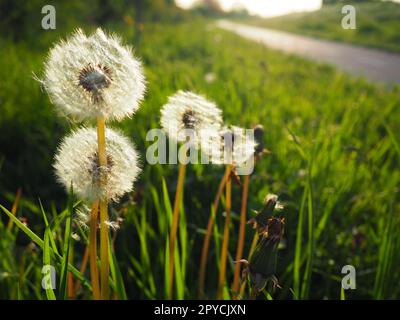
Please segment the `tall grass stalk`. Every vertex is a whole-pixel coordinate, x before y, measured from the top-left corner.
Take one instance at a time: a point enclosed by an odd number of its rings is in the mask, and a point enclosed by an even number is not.
[[[71,300],[75,298],[75,289],[72,272],[68,271],[67,276],[67,298]],[[74,254],[73,246],[71,246],[70,249],[69,258],[68,256],[69,263],[73,264],[73,258]]]
[[[237,248],[235,261],[239,261],[242,257],[245,238],[246,213],[247,209],[248,189],[249,185],[249,180],[250,176],[246,175],[244,178],[242,196],[242,197],[239,232]],[[240,268],[240,264],[236,262],[234,273],[234,278],[232,287],[233,297],[236,301],[237,297],[239,288]]]
[[[175,197],[174,204],[172,222],[169,241],[169,283],[168,298],[173,299],[174,275],[174,262],[175,244],[178,226],[181,201],[183,190],[184,181],[186,170],[186,165],[181,163],[179,165],[178,179]]]
[[[314,235],[314,223],[315,217],[313,199],[312,180],[311,176],[312,170],[312,162],[313,158],[312,158],[308,168],[307,191],[307,210],[308,228],[307,259],[306,267],[304,275],[302,288],[301,292],[301,296],[304,300],[308,298],[311,284],[311,279],[313,267],[314,255],[315,240]]]
[[[225,218],[225,222],[223,236],[223,240],[221,252],[220,267],[218,283],[217,298],[219,300],[223,298],[226,276],[226,266],[228,253],[229,239],[229,234],[231,215],[231,180],[230,175],[226,183],[226,197],[225,214],[226,214]],[[231,171],[230,165],[227,165],[227,170]]]
[[[100,257],[101,263],[100,267],[101,279],[101,299],[105,300],[109,299],[109,256],[108,254],[109,238],[107,220],[108,222],[108,204],[106,199],[100,199]],[[107,167],[106,143],[105,130],[105,121],[104,117],[98,117],[97,122],[98,147],[98,151],[99,163],[100,167]],[[104,180],[100,182],[100,183],[104,183]]]
[[[209,248],[215,216],[218,209],[219,203],[225,186],[231,174],[231,170],[230,166],[227,166],[225,172],[225,173],[220,182],[216,196],[214,200],[211,213],[208,221],[206,233],[203,244],[202,249],[200,265],[199,277],[198,298],[202,300],[204,293],[204,288],[206,273],[206,268]]]

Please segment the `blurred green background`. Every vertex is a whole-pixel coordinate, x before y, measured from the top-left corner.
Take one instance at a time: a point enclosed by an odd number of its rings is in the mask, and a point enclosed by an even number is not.
[[[214,21],[222,17],[299,33],[398,51],[400,4],[373,1],[360,3],[360,27],[356,34],[338,30],[334,22],[336,15],[341,18],[337,3],[327,4],[319,11],[265,20],[251,16],[242,10],[229,13],[222,12],[214,1],[206,1],[192,11],[186,11],[176,6],[172,0],[111,1],[101,0],[42,1],[0,0],[0,204],[11,209],[17,190],[22,188],[22,199],[16,215],[28,218],[30,227],[39,235],[43,236],[44,226],[38,203],[40,198],[49,217],[54,221],[66,204],[67,196],[56,182],[52,167],[53,156],[60,139],[74,126],[58,116],[34,76],[42,77],[44,58],[52,44],[79,27],[89,32],[99,26],[120,35],[143,61],[148,87],[145,101],[135,116],[118,124],[137,145],[143,160],[143,172],[132,194],[127,196],[114,212],[124,216],[125,222],[115,238],[115,252],[124,280],[128,298],[165,298],[165,259],[168,219],[168,199],[174,196],[177,168],[172,165],[147,165],[145,160],[147,130],[159,127],[160,108],[176,90],[181,89],[202,93],[217,103],[223,111],[226,122],[248,128],[261,123],[265,129],[265,146],[272,152],[259,162],[250,181],[249,209],[259,209],[266,193],[277,193],[285,204],[286,231],[279,257],[277,275],[283,288],[274,294],[274,299],[316,298],[340,299],[341,266],[352,264],[357,268],[357,290],[346,291],[346,298],[400,298],[398,262],[400,262],[399,209],[400,161],[400,87],[380,85],[347,75],[330,66],[274,51],[217,28]],[[221,167],[193,165],[189,167],[185,188],[184,213],[179,227],[180,272],[177,278],[177,298],[196,298],[197,276],[201,246],[211,204],[223,171]],[[6,231],[8,220],[2,214],[0,233],[0,299],[40,299],[46,296],[41,287],[41,250],[30,251],[17,243],[18,230]],[[209,260],[206,298],[215,298],[217,279],[218,257],[223,217],[219,213]],[[241,187],[233,186],[233,209],[228,276],[230,286],[237,240]],[[57,12],[57,30],[43,30],[41,8],[47,4],[55,5]],[[77,241],[72,262],[79,267],[82,259],[83,243]],[[54,231],[58,246],[62,244],[62,223],[57,222]],[[246,227],[246,255],[249,250],[252,234],[250,227]],[[80,292],[77,297],[88,298],[88,293]]]

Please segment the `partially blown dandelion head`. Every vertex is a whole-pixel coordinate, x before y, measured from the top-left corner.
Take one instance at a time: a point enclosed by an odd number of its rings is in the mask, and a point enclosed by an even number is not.
[[[97,199],[118,200],[124,193],[132,191],[134,182],[140,172],[138,165],[138,156],[133,146],[128,139],[111,129],[106,129],[106,140],[107,166],[103,167],[99,166],[97,136],[96,129],[88,128],[81,128],[64,139],[56,153],[54,166],[58,180],[63,184],[67,191],[72,187],[74,192],[80,197],[89,201]]]
[[[169,98],[167,104],[164,105],[161,110],[161,125],[165,132],[172,138],[178,141],[184,141],[187,133],[190,129],[194,135],[191,137],[193,142],[197,144],[201,143],[201,138],[204,132],[217,132],[221,129],[222,121],[221,110],[212,102],[199,95],[198,95],[191,92],[179,91],[174,95]]]
[[[217,164],[230,164],[236,166],[240,166],[250,159],[254,154],[257,144],[254,139],[254,135],[250,134],[251,130],[247,131],[242,128],[234,126],[224,127],[218,132],[216,137],[210,139],[211,143],[202,150]]]
[[[127,116],[131,116],[138,108],[140,103],[144,96],[145,88],[145,82],[141,64],[133,55],[130,47],[121,45],[119,38],[107,35],[100,29],[88,37],[79,29],[65,41],[58,42],[50,51],[45,66],[45,74],[43,83],[52,101],[58,108],[61,114],[78,120],[92,119],[102,115],[107,119],[115,119],[119,120]]]

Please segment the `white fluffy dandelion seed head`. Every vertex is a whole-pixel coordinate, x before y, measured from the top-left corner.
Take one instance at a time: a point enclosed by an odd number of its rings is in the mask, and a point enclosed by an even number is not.
[[[254,154],[255,148],[257,144],[254,139],[254,135],[246,134],[246,130],[242,128],[234,126],[224,127],[216,133],[216,137],[212,138],[213,143],[210,143],[207,148],[202,148],[203,152],[209,155],[215,164],[231,164],[235,166],[240,166],[250,159]]]
[[[99,27],[93,35],[87,36],[79,29],[65,41],[60,41],[50,51],[45,66],[45,74],[42,82],[52,101],[57,107],[61,114],[79,121],[103,116],[107,119],[114,119],[118,120],[131,115],[138,109],[145,92],[145,81],[141,64],[134,56],[130,47],[122,46],[119,38],[113,35],[106,35]]]
[[[161,110],[161,125],[163,129],[169,136],[169,137],[178,141],[185,141],[185,133],[191,129],[195,136],[191,140],[198,146],[201,142],[202,132],[209,131],[219,131],[222,124],[222,112],[214,103],[199,95],[198,95],[191,92],[179,91],[169,98],[167,104],[164,105]]]
[[[59,147],[55,157],[55,161],[54,166],[58,180],[63,184],[68,192],[72,184],[73,190],[78,196],[89,201],[97,199],[104,199],[116,201],[124,194],[133,190],[133,184],[140,172],[138,165],[138,156],[136,151],[130,141],[119,133],[110,129],[106,129],[106,142],[107,164],[106,168],[99,166],[98,153],[97,134],[96,129],[90,128],[81,128],[65,138]]]

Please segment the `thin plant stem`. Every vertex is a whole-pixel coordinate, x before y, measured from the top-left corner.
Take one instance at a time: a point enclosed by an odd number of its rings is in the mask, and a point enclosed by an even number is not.
[[[180,207],[183,189],[185,173],[186,173],[186,164],[179,163],[179,169],[177,185],[174,203],[172,222],[169,241],[169,283],[168,298],[172,299],[173,295],[174,281],[174,259],[175,245],[178,226],[179,220]]]
[[[229,234],[231,215],[231,179],[229,175],[225,188],[226,194],[226,198],[225,215],[226,213],[225,221],[223,237],[223,241],[222,245],[220,263],[220,269],[218,282],[217,299],[219,300],[223,298],[223,293],[225,284],[226,270],[227,257],[228,253],[229,238]],[[230,165],[227,166],[230,167]]]
[[[22,191],[22,189],[20,188],[18,188],[12,207],[11,212],[15,217],[17,211],[21,195]],[[13,221],[10,219],[8,223],[7,229],[10,231],[12,230],[13,225]]]
[[[256,247],[258,240],[259,237],[257,232],[255,232],[251,245],[249,255],[247,260],[250,261],[250,259]],[[244,297],[243,296],[247,281],[243,281],[243,282],[240,287],[240,297]]]
[[[240,221],[238,241],[235,261],[242,259],[243,251],[245,236],[246,214],[247,206],[248,193],[249,181],[249,175],[244,176],[242,196],[241,210]],[[234,299],[236,300],[239,287],[240,269],[240,263],[236,263],[234,273],[234,279],[232,287],[232,291],[234,295]]]
[[[109,238],[108,227],[107,223],[108,219],[108,204],[105,198],[100,200],[100,257],[101,263],[100,268],[101,290],[101,300],[109,300],[109,258],[108,254]],[[107,167],[106,143],[105,128],[105,121],[104,117],[98,117],[97,122],[98,150],[99,163],[100,167]],[[100,184],[106,184],[106,177],[102,177]]]
[[[206,233],[203,243],[200,265],[199,275],[199,279],[198,298],[202,300],[204,293],[204,288],[206,273],[206,269],[209,247],[212,233],[212,229],[215,219],[215,215],[218,209],[219,204],[224,188],[229,177],[231,172],[231,168],[227,165],[225,173],[220,182],[216,196],[212,207],[212,211],[209,218],[207,226]]]
[[[97,227],[98,219],[99,201],[94,201],[91,212],[90,223],[89,247],[90,257],[90,272],[93,291],[93,298],[98,301],[101,297],[100,291],[99,276],[98,268],[97,263]]]
[[[90,244],[89,242],[85,248],[85,249],[82,260],[81,265],[79,272],[83,275],[85,273],[89,259],[90,251]],[[76,279],[75,286],[75,292],[78,293],[81,288],[81,281],[77,280]]]

